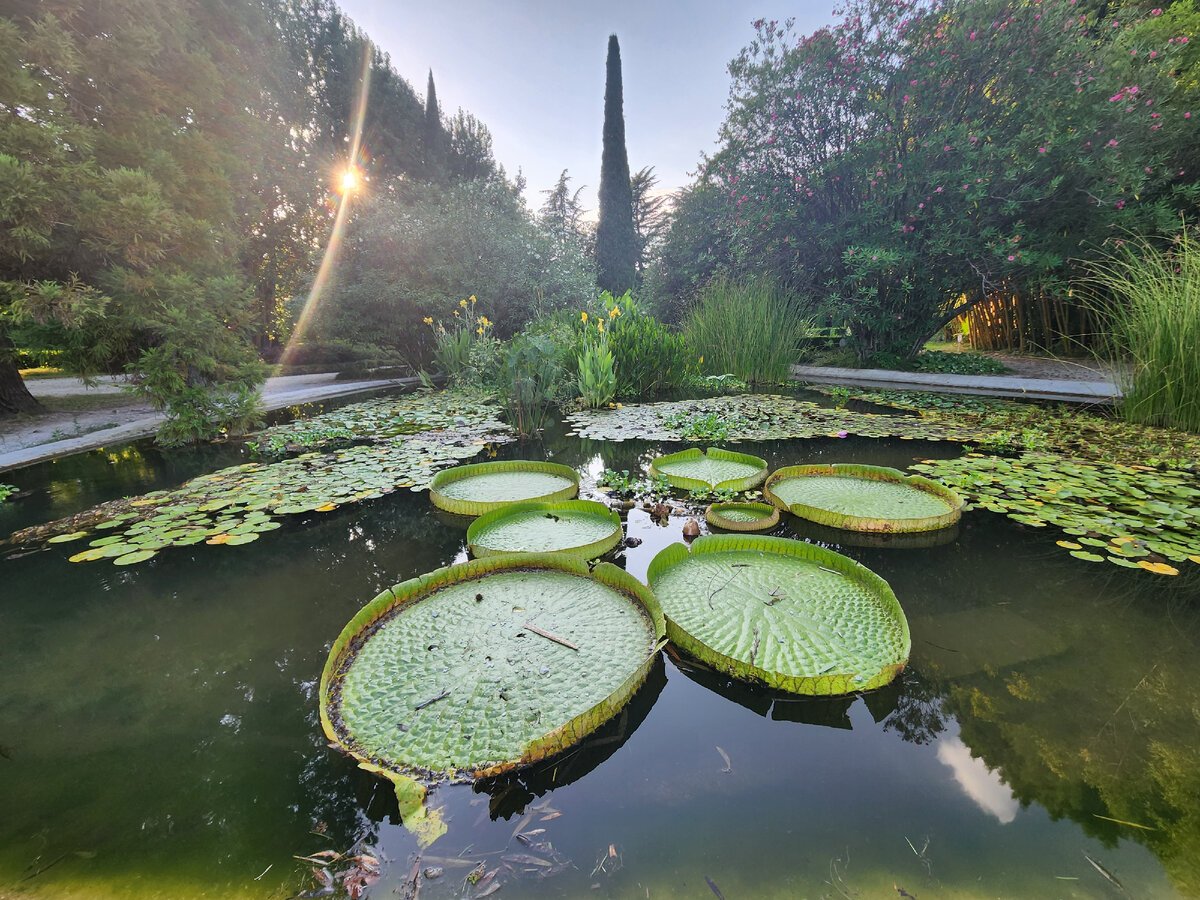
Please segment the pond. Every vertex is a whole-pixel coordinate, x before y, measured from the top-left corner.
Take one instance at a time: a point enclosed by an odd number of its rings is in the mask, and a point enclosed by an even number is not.
[[[888,579],[911,622],[913,657],[900,679],[881,691],[838,699],[802,699],[745,686],[666,653],[630,706],[583,745],[512,778],[479,786],[441,786],[430,794],[449,830],[425,851],[399,822],[392,786],[328,747],[318,720],[317,685],[330,645],[359,607],[389,585],[466,558],[464,527],[433,509],[425,492],[404,491],[327,512],[296,516],[252,546],[171,548],[142,565],[70,564],[68,545],[1,561],[0,896],[63,898],[284,898],[313,890],[312,865],[296,858],[330,850],[378,858],[382,876],[367,897],[406,896],[415,860],[445,873],[419,882],[423,900],[480,895],[493,887],[463,885],[476,862],[500,869],[498,897],[742,898],[867,897],[1200,898],[1200,581],[1192,569],[1173,579],[1074,559],[1054,546],[1055,535],[983,510],[969,510],[946,544],[906,548],[844,545],[790,517],[774,533],[822,541]],[[169,455],[138,443],[7,474],[32,495],[0,511],[3,533],[117,497],[154,490],[241,460],[236,446]],[[775,467],[803,462],[854,462],[905,467],[917,458],[957,456],[959,444],[850,437],[736,444]],[[498,448],[499,458],[545,459],[575,467],[588,483],[605,468],[644,471],[653,457],[685,445],[639,441],[608,443],[567,436],[560,425],[539,442]],[[634,508],[626,532],[642,542],[610,557],[640,579],[657,550],[681,538],[683,516],[661,522]],[[530,863],[527,843],[550,843],[566,867]]]

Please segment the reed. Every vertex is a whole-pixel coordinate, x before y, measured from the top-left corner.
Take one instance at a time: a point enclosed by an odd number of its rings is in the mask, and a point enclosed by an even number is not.
[[[703,360],[701,369],[709,375],[731,373],[747,383],[781,383],[788,381],[791,366],[797,358],[801,341],[812,321],[800,313],[795,304],[771,283],[733,281],[718,279],[708,284],[687,320],[684,333],[687,346]]]
[[[1127,421],[1200,432],[1200,248],[1196,236],[1184,228],[1165,251],[1144,240],[1126,241],[1115,253],[1091,266],[1090,286],[1111,323],[1115,348],[1130,359],[1132,367],[1126,381],[1120,411]]]

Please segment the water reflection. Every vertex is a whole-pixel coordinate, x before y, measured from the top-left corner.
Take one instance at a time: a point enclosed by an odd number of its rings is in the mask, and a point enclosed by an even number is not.
[[[1011,791],[996,772],[988,767],[981,759],[972,756],[971,751],[956,737],[942,737],[937,743],[937,759],[952,770],[954,777],[965,793],[984,811],[995,817],[1002,824],[1008,824],[1015,820],[1019,804]]]
[[[1200,897],[1200,585],[1194,575],[1169,579],[1075,560],[1053,547],[1053,535],[974,510],[948,543],[902,550],[829,541],[888,580],[908,614],[913,637],[911,666],[890,686],[860,697],[806,700],[764,692],[678,659],[658,666],[630,708],[578,749],[478,793],[465,786],[437,790],[451,830],[426,855],[449,859],[512,852],[513,826],[537,807],[537,826],[576,867],[552,879],[520,881],[498,896],[708,897],[708,877],[729,897],[894,896],[896,883],[916,896],[1106,897],[1116,891],[1082,855],[1088,853],[1139,897]],[[395,820],[392,787],[327,747],[316,717],[316,686],[330,643],[360,606],[385,587],[455,561],[463,552],[464,532],[436,516],[424,493],[401,492],[325,514],[299,515],[251,546],[177,548],[133,569],[68,564],[64,548],[0,563],[0,629],[5,635],[0,720],[0,892],[59,898],[290,896],[311,886],[307,867],[292,856],[369,845],[388,863],[374,898],[401,891],[418,847]],[[36,467],[48,519],[76,511],[66,506],[175,484],[145,450],[75,457],[63,467]],[[915,442],[822,439],[740,447],[780,465],[809,461],[858,461],[903,467],[913,456],[958,449]],[[665,448],[650,443],[596,444],[551,435],[540,450],[572,465],[638,470]],[[661,522],[633,509],[620,562],[639,579],[657,550],[681,539],[682,518]],[[425,900],[458,896],[464,872],[446,865],[446,880],[421,885]],[[622,869],[590,874],[612,846]]]

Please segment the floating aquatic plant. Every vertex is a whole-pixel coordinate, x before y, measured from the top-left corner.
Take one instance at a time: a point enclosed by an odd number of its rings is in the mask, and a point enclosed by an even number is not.
[[[765,460],[751,455],[715,448],[704,451],[697,448],[690,449],[656,458],[650,465],[650,477],[661,476],[674,486],[684,489],[702,491],[716,491],[720,490],[743,491],[757,486],[766,478],[767,466]]]
[[[972,454],[952,460],[928,460],[912,468],[936,477],[964,495],[973,504],[1033,527],[1058,526],[1070,537],[1057,543],[1083,561],[1102,562],[1164,574],[1177,574],[1179,565],[1200,564],[1200,476],[1189,470],[1159,470],[1148,466],[1105,463],[1029,454],[1013,459]]]
[[[623,536],[620,515],[599,502],[584,500],[567,500],[554,502],[530,502],[510,504],[484,514],[472,522],[467,531],[467,541],[472,554],[477,557],[516,552],[565,552],[586,559],[599,557],[617,545]]]
[[[578,494],[579,476],[571,467],[553,463],[527,460],[507,460],[467,465],[439,472],[430,485],[430,498],[434,505],[450,513],[477,516],[515,502],[565,500]]]
[[[310,453],[275,463],[247,463],[195,478],[173,491],[160,490],[136,498],[111,501],[62,520],[21,530],[9,539],[16,544],[45,539],[57,543],[89,539],[87,547],[70,557],[73,562],[110,559],[119,566],[142,562],[166,547],[205,544],[236,546],[256,541],[262,533],[279,528],[283,516],[332,511],[346,504],[380,497],[404,486],[416,491],[426,489],[437,471],[476,455],[498,436],[498,421],[485,419],[473,425],[456,426],[452,431],[424,432],[409,438],[395,438],[327,453]]]
[[[566,554],[514,554],[469,561],[407,581],[381,593],[353,618],[333,645],[321,679],[321,720],[326,734],[368,769],[387,776],[405,790],[411,779],[465,781],[495,775],[539,760],[573,745],[619,711],[645,679],[664,637],[663,615],[650,592],[624,571],[604,562],[590,572],[585,561]]]
[[[718,670],[796,693],[828,695],[871,689],[890,682],[907,662],[911,643],[905,615],[887,582],[855,561],[818,546],[784,538],[732,534],[698,537],[690,547],[675,543],[654,556],[646,577],[667,618],[667,635],[672,643]]]
[[[935,482],[919,476],[908,476],[893,468],[859,465],[834,464],[791,466],[773,472],[763,488],[764,497],[774,505],[798,516],[827,526],[863,532],[898,533],[933,531],[956,523],[961,515],[963,502],[954,492]]]
[[[706,519],[709,525],[729,531],[750,532],[769,530],[779,523],[779,510],[769,504],[745,501],[713,503],[706,510]]]

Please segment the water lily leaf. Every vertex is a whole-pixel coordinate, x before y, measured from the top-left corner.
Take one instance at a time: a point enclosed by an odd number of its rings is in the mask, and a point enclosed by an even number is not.
[[[138,563],[151,558],[156,555],[157,550],[153,549],[143,549],[128,553],[114,559],[114,565],[124,566]]]
[[[710,526],[737,532],[752,532],[769,530],[779,523],[779,510],[769,504],[753,502],[712,503],[706,510],[706,519]]]
[[[1116,565],[1127,568],[1135,569],[1139,569],[1142,567],[1137,564],[1139,563],[1124,558],[1111,555],[1107,557],[1107,561]]]
[[[851,530],[875,532],[911,532],[935,530],[956,523],[961,516],[963,500],[948,488],[920,476],[907,476],[897,470],[883,467],[854,465],[808,465],[784,467],[771,474],[763,488],[764,497],[777,507],[820,524]]]
[[[574,744],[620,710],[646,678],[666,629],[654,595],[624,571],[604,562],[589,573],[586,561],[563,553],[494,555],[438,570],[383,591],[354,617],[333,645],[321,679],[321,718],[326,734],[365,766],[386,776],[461,781],[497,774],[544,758]]]
[[[1082,549],[1081,545],[1075,542],[1063,540],[1056,541],[1057,545],[1066,549],[1077,550]]]
[[[1160,562],[1153,562],[1146,560],[1138,560],[1137,565],[1146,570],[1157,574],[1170,575],[1179,575],[1179,570],[1170,565]]]
[[[714,447],[706,452],[696,447],[656,458],[650,465],[650,476],[662,475],[673,485],[686,490],[722,490],[745,491],[757,486],[766,478],[767,466],[766,461],[758,457]]]
[[[720,671],[795,693],[830,695],[871,689],[888,683],[904,668],[911,646],[907,620],[892,590],[882,578],[852,560],[817,545],[775,537],[730,534],[698,537],[690,547],[675,543],[657,554],[649,566],[647,578],[667,617],[667,634],[672,643]]]
[[[1089,551],[1082,550],[1070,551],[1071,556],[1081,560],[1093,562],[1101,562],[1105,561],[1105,557]]]
[[[481,516],[468,527],[467,540],[471,553],[477,557],[516,552],[567,552],[585,559],[597,558],[615,547],[622,537],[622,525],[619,513],[596,501],[568,500],[551,502],[531,502],[506,505]]]
[[[471,464],[441,471],[435,475],[430,487],[430,497],[435,506],[452,513],[477,516],[510,503],[528,501],[553,501],[570,499],[578,493],[579,475],[569,467],[554,463],[524,460],[514,460]]]
[[[64,543],[78,540],[86,536],[90,533],[86,531],[77,531],[67,534],[57,535],[49,539],[46,543]]]
[[[81,562],[99,560],[102,556],[103,548],[92,548],[75,554],[69,558],[69,562]]]
[[[242,545],[258,540],[260,534],[252,532],[252,533],[230,534],[224,543],[229,546]]]

